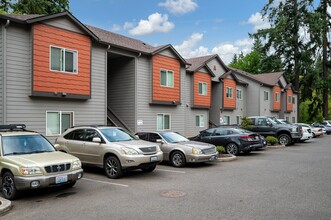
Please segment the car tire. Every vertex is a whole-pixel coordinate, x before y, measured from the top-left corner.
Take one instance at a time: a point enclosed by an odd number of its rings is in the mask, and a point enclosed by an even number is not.
[[[185,156],[182,152],[178,151],[176,151],[171,154],[171,156],[170,161],[172,165],[172,166],[177,167],[181,167],[185,166],[186,162],[186,160]]]
[[[123,175],[123,171],[120,162],[117,157],[114,156],[110,156],[106,158],[104,162],[104,169],[106,174],[108,178],[115,179],[119,178]]]
[[[13,200],[18,197],[18,192],[16,188],[14,177],[11,172],[7,172],[3,175],[2,180],[2,186],[1,184],[2,189],[2,193],[5,198],[9,200]]]
[[[312,138],[316,138],[316,137],[315,133],[312,133]]]
[[[239,148],[237,144],[233,143],[228,143],[226,146],[226,151],[229,155],[230,154],[237,156],[239,153]]]
[[[157,165],[151,165],[148,167],[142,168],[142,171],[145,172],[151,172],[155,170],[156,166]]]
[[[280,134],[278,137],[279,144],[283,145],[288,146],[292,144],[292,140],[290,136],[286,134]]]

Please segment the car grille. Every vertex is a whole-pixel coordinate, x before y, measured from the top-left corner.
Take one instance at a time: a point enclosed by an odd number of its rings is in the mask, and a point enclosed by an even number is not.
[[[204,149],[202,150],[203,154],[212,154],[216,152],[216,148],[212,147],[213,148]]]
[[[46,172],[48,173],[52,173],[66,171],[70,169],[71,165],[70,163],[65,163],[67,164],[59,164],[48,166],[45,167]]]
[[[151,153],[156,151],[156,146],[153,146],[149,147],[139,148],[142,152],[147,153]]]

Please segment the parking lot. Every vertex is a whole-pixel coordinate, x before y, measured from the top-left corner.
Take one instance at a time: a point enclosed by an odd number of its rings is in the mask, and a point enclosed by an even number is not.
[[[252,152],[248,155],[241,155],[234,161],[209,164],[190,165],[184,168],[176,169],[167,164],[158,165],[155,171],[151,173],[144,173],[140,171],[133,171],[119,179],[107,179],[102,169],[92,168],[84,168],[85,175],[73,188],[65,189],[49,189],[27,192],[17,200],[12,202],[13,208],[0,219],[158,219],[331,219],[331,162],[330,144],[331,136],[324,135],[308,143],[300,143],[286,148],[270,149]]]

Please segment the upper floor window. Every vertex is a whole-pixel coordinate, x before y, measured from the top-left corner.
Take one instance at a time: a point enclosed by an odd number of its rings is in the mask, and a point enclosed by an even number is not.
[[[288,103],[291,104],[292,102],[292,96],[288,96]]]
[[[161,70],[160,73],[161,74],[160,81],[161,86],[172,87],[174,86],[174,75],[173,71],[167,70]]]
[[[169,130],[170,128],[170,114],[157,114],[157,130],[161,131],[162,130]]]
[[[275,94],[275,101],[278,102],[280,101],[280,95],[277,91]]]
[[[71,50],[69,49],[52,46],[51,45],[50,52],[50,68],[52,71],[56,71],[70,73],[77,73],[78,71],[78,61],[77,57],[78,57],[77,51]]]
[[[269,92],[268,91],[264,91],[264,101],[268,101],[269,99]]]
[[[228,98],[232,98],[233,96],[233,89],[231,87],[227,87],[226,90],[226,97]]]
[[[49,112],[46,112],[46,135],[48,136],[59,135],[65,131],[67,129],[73,126],[73,112],[52,111],[51,111],[47,111]]]
[[[238,100],[242,100],[242,89],[237,89],[236,92],[236,96]]]
[[[200,95],[207,95],[207,83],[201,82],[199,82],[198,86],[199,84],[199,92],[198,90],[199,94]]]

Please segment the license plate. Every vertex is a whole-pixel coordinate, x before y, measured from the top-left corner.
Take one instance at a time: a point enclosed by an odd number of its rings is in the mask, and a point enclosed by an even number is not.
[[[57,184],[63,183],[68,181],[68,179],[67,175],[63,175],[65,176],[56,176],[55,181],[56,185]]]
[[[152,156],[151,158],[150,156],[150,161],[153,162],[159,161],[158,160],[157,156]]]
[[[218,158],[214,155],[212,156],[211,156],[209,160],[212,161],[216,160]]]

